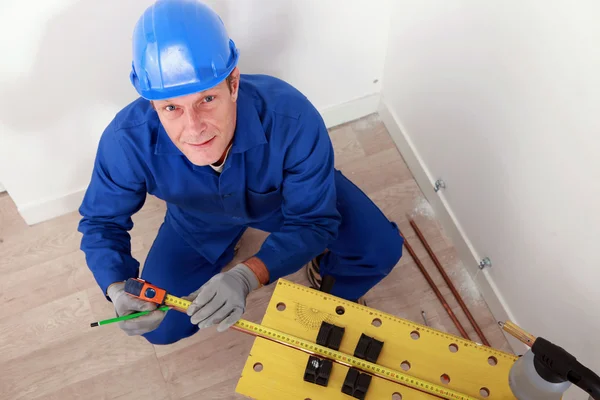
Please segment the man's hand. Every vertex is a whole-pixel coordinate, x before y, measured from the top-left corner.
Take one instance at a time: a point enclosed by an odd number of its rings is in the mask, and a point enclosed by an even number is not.
[[[200,329],[219,324],[217,331],[222,332],[226,330],[241,318],[245,310],[246,298],[250,292],[258,288],[260,284],[254,272],[244,264],[239,264],[230,270],[214,276],[197,291],[189,295],[187,299],[193,301],[187,311],[193,324],[197,324]]]
[[[156,309],[157,305],[153,303],[135,298],[124,292],[125,282],[119,282],[113,284],[108,288],[107,293],[113,303],[118,316],[128,315],[140,311],[151,311]],[[119,321],[120,328],[130,336],[143,334],[154,330],[158,327],[164,318],[166,313],[162,311],[154,311],[146,315],[125,321]]]

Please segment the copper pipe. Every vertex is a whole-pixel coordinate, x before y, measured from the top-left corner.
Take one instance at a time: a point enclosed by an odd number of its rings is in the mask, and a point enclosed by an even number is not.
[[[452,320],[455,325],[465,339],[470,340],[469,336],[454,313],[433,281],[431,277],[421,262],[416,255],[414,251],[404,236],[401,234],[404,240],[404,245],[419,268],[425,278]]]
[[[448,286],[472,325],[474,328],[477,334],[481,339],[483,344],[490,347],[490,344],[472,315],[444,269],[440,262],[413,219],[409,218],[409,222],[433,261]]]

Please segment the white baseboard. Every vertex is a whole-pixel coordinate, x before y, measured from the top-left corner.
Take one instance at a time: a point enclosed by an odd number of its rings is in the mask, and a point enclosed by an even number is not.
[[[26,204],[22,206],[18,207],[18,211],[28,225],[32,225],[72,212],[77,210],[81,204],[85,193],[85,189],[83,189],[58,198],[40,201],[40,202]]]
[[[5,192],[6,190],[4,186],[3,187],[2,183],[0,183],[0,193]]]
[[[359,98],[334,106],[329,107],[319,110],[324,120],[326,126],[329,128],[348,122],[358,119],[377,112],[380,101],[380,93],[375,93]]]
[[[387,105],[383,96],[380,102],[378,111],[381,118],[426,198],[429,202],[446,233],[452,241],[460,258],[471,275],[496,320],[501,321],[509,320],[518,324],[499,291],[493,281],[485,270],[481,271],[478,266],[481,256],[476,252],[445,198],[442,191],[436,193],[434,189],[434,183],[437,179],[429,171],[426,165],[397,116]],[[505,333],[506,338],[516,354],[523,354],[527,348],[519,341]]]

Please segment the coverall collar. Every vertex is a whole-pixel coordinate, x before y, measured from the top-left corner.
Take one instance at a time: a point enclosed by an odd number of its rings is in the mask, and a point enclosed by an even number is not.
[[[237,104],[237,114],[236,127],[234,133],[233,142],[230,153],[243,153],[257,146],[267,143],[265,133],[257,111],[251,96],[246,93],[240,88]],[[162,124],[159,121],[159,131],[154,153],[157,155],[178,155],[183,156],[183,154],[174,144],[168,136]]]

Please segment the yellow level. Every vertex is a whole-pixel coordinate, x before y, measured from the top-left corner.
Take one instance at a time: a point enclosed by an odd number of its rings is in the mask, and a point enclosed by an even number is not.
[[[246,320],[240,320],[235,325],[236,329],[304,351],[310,354],[314,354],[331,360],[346,366],[353,367],[378,377],[411,387],[418,390],[446,399],[453,400],[476,400],[476,398],[421,380],[395,370],[378,365],[335,350],[330,349],[312,342],[295,337],[285,333],[274,330]]]
[[[270,340],[313,354],[326,358],[346,366],[354,367],[378,377],[417,389],[424,392],[436,395],[445,399],[456,400],[476,400],[475,398],[414,377],[401,372],[366,361],[347,354],[324,347],[312,342],[242,319],[234,325],[237,330]],[[165,304],[172,307],[185,311],[190,306],[191,302],[187,300],[168,294],[165,296]]]
[[[374,375],[365,400],[388,399],[417,400],[438,398],[463,399],[515,400],[507,380],[509,372],[517,357],[513,355],[370,308],[282,279],[277,284],[261,323],[252,327],[269,331],[255,340],[235,391],[255,399],[305,399],[352,400],[340,391],[349,367],[354,367]],[[322,387],[302,380],[308,359],[307,352],[312,352],[319,357],[335,360],[328,386]],[[362,333],[385,343],[376,365],[351,357]],[[345,328],[345,332],[338,352],[316,346],[316,337],[323,321]],[[235,328],[248,323],[241,321]],[[290,348],[293,339],[295,349]]]
[[[410,396],[388,398],[418,399],[431,397],[453,400],[497,399],[514,399],[508,384],[508,371],[518,357],[384,313],[284,280],[280,279],[263,320],[262,325],[242,319],[235,324],[233,328],[257,337],[237,388],[238,392],[257,399],[270,399],[297,393],[320,393],[311,397],[302,394],[299,398],[331,398],[332,389],[342,381],[348,368],[354,367],[374,376],[373,389],[367,395],[367,400],[384,391],[398,394],[404,390],[396,388],[410,388]],[[307,356],[302,357],[302,351],[335,361],[342,370],[337,371],[335,366],[332,380],[327,388],[304,382],[301,373],[306,364]],[[353,349],[361,333],[376,337],[385,343],[377,365],[353,356]],[[346,327],[346,333],[339,352],[316,344],[316,335],[323,321]],[[190,306],[190,301],[167,294],[164,304],[184,311]],[[279,367],[265,369],[262,380],[254,373],[258,358],[267,365],[280,363]],[[443,375],[450,380],[441,384],[433,383]],[[411,367],[409,372],[400,371],[406,362]],[[337,389],[339,398],[348,398]]]

